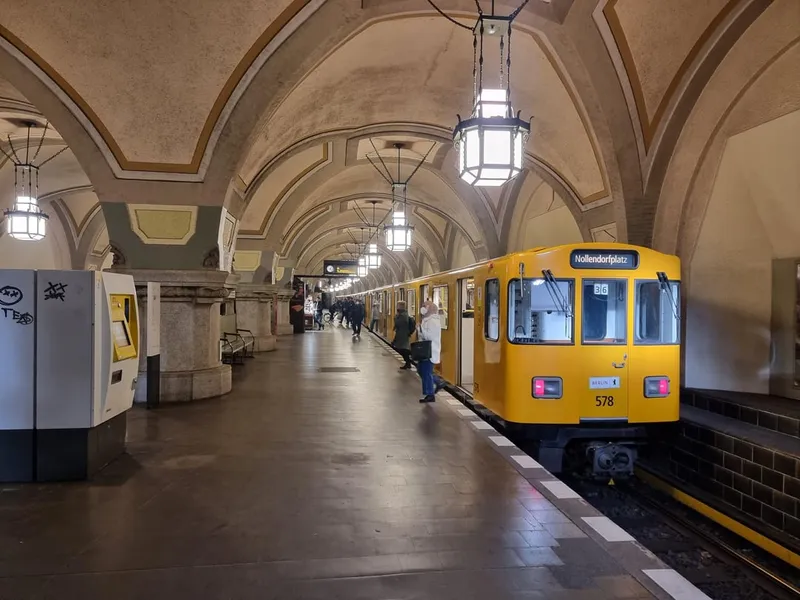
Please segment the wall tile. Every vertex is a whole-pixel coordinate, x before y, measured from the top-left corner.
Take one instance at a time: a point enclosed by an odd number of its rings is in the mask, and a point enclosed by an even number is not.
[[[741,473],[743,466],[743,462],[741,458],[732,454],[725,454],[724,459],[724,467],[736,473]]]
[[[753,483],[753,497],[759,501],[766,504],[772,504],[772,498],[773,490],[767,486],[757,483]]]
[[[753,461],[765,467],[773,468],[774,464],[774,453],[770,450],[756,446],[754,449],[754,456]]]
[[[727,435],[717,432],[715,435],[715,446],[724,451],[729,453],[733,453],[733,438]]]
[[[748,461],[744,461],[742,473],[747,477],[752,480],[758,482],[762,482],[762,467],[759,465]]]
[[[726,502],[739,509],[741,509],[742,505],[742,494],[735,490],[726,487],[723,491],[723,497]]]
[[[762,508],[762,519],[767,523],[781,530],[784,528],[784,514],[777,510],[765,504]]]
[[[786,475],[794,476],[796,472],[796,460],[795,458],[778,453],[774,453],[774,469]]]
[[[724,468],[720,467],[715,467],[714,472],[714,478],[722,484],[728,487],[733,487],[733,476],[732,472]]]
[[[784,490],[784,486],[783,482],[784,478],[783,474],[770,469],[764,468],[762,471],[762,482],[769,487],[775,490],[783,492]]]
[[[741,458],[750,461],[753,459],[753,445],[748,442],[738,439],[734,439],[734,453]]]
[[[756,518],[757,519],[761,519],[762,515],[762,504],[756,500],[752,498],[747,496],[743,496],[742,501],[742,510],[746,513]]]

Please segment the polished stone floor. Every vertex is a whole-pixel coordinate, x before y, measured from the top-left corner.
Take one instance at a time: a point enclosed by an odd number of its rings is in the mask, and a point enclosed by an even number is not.
[[[414,373],[402,372],[386,348],[365,332],[358,342],[339,329],[281,339],[279,351],[259,356],[235,370],[234,392],[225,398],[150,411],[135,409],[129,418],[129,454],[108,467],[92,483],[1,487],[0,499],[0,598],[5,599],[280,599],[497,599],[606,599],[651,597],[622,567],[541,496],[504,458],[442,402],[426,406],[418,404],[420,383]]]

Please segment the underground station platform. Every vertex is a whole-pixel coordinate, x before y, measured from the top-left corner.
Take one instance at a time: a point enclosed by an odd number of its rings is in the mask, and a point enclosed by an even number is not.
[[[440,392],[434,404],[418,404],[419,380],[413,372],[400,371],[397,357],[366,331],[358,341],[340,329],[289,337],[279,352],[258,356],[235,375],[234,392],[225,398],[149,411],[136,408],[128,414],[128,452],[86,483],[3,485],[0,489],[0,599],[256,598],[429,599],[582,599],[707,598],[700,591],[667,566],[455,398]]]

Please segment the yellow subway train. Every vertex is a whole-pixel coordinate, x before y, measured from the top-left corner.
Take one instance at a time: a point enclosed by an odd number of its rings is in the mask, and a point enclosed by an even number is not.
[[[596,475],[620,476],[632,472],[638,449],[659,426],[679,419],[680,347],[680,259],[647,248],[621,244],[583,243],[525,251],[489,260],[471,266],[361,293],[365,300],[367,324],[377,317],[375,333],[391,341],[396,302],[404,299],[410,313],[417,318],[421,300],[430,299],[439,305],[442,324],[442,350],[437,372],[472,403],[487,410],[509,433],[529,439],[538,462],[555,473],[562,470],[566,451],[588,461]]]

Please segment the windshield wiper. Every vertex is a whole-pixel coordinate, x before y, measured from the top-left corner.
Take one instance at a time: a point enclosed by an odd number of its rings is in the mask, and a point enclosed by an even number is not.
[[[680,321],[681,319],[678,308],[672,294],[671,284],[665,272],[657,272],[657,275],[661,290],[666,294],[669,300],[675,319]]]
[[[572,317],[571,307],[569,302],[561,291],[551,271],[549,270],[543,270],[542,272],[547,289],[555,305],[559,307],[560,311],[565,313],[569,319]]]

